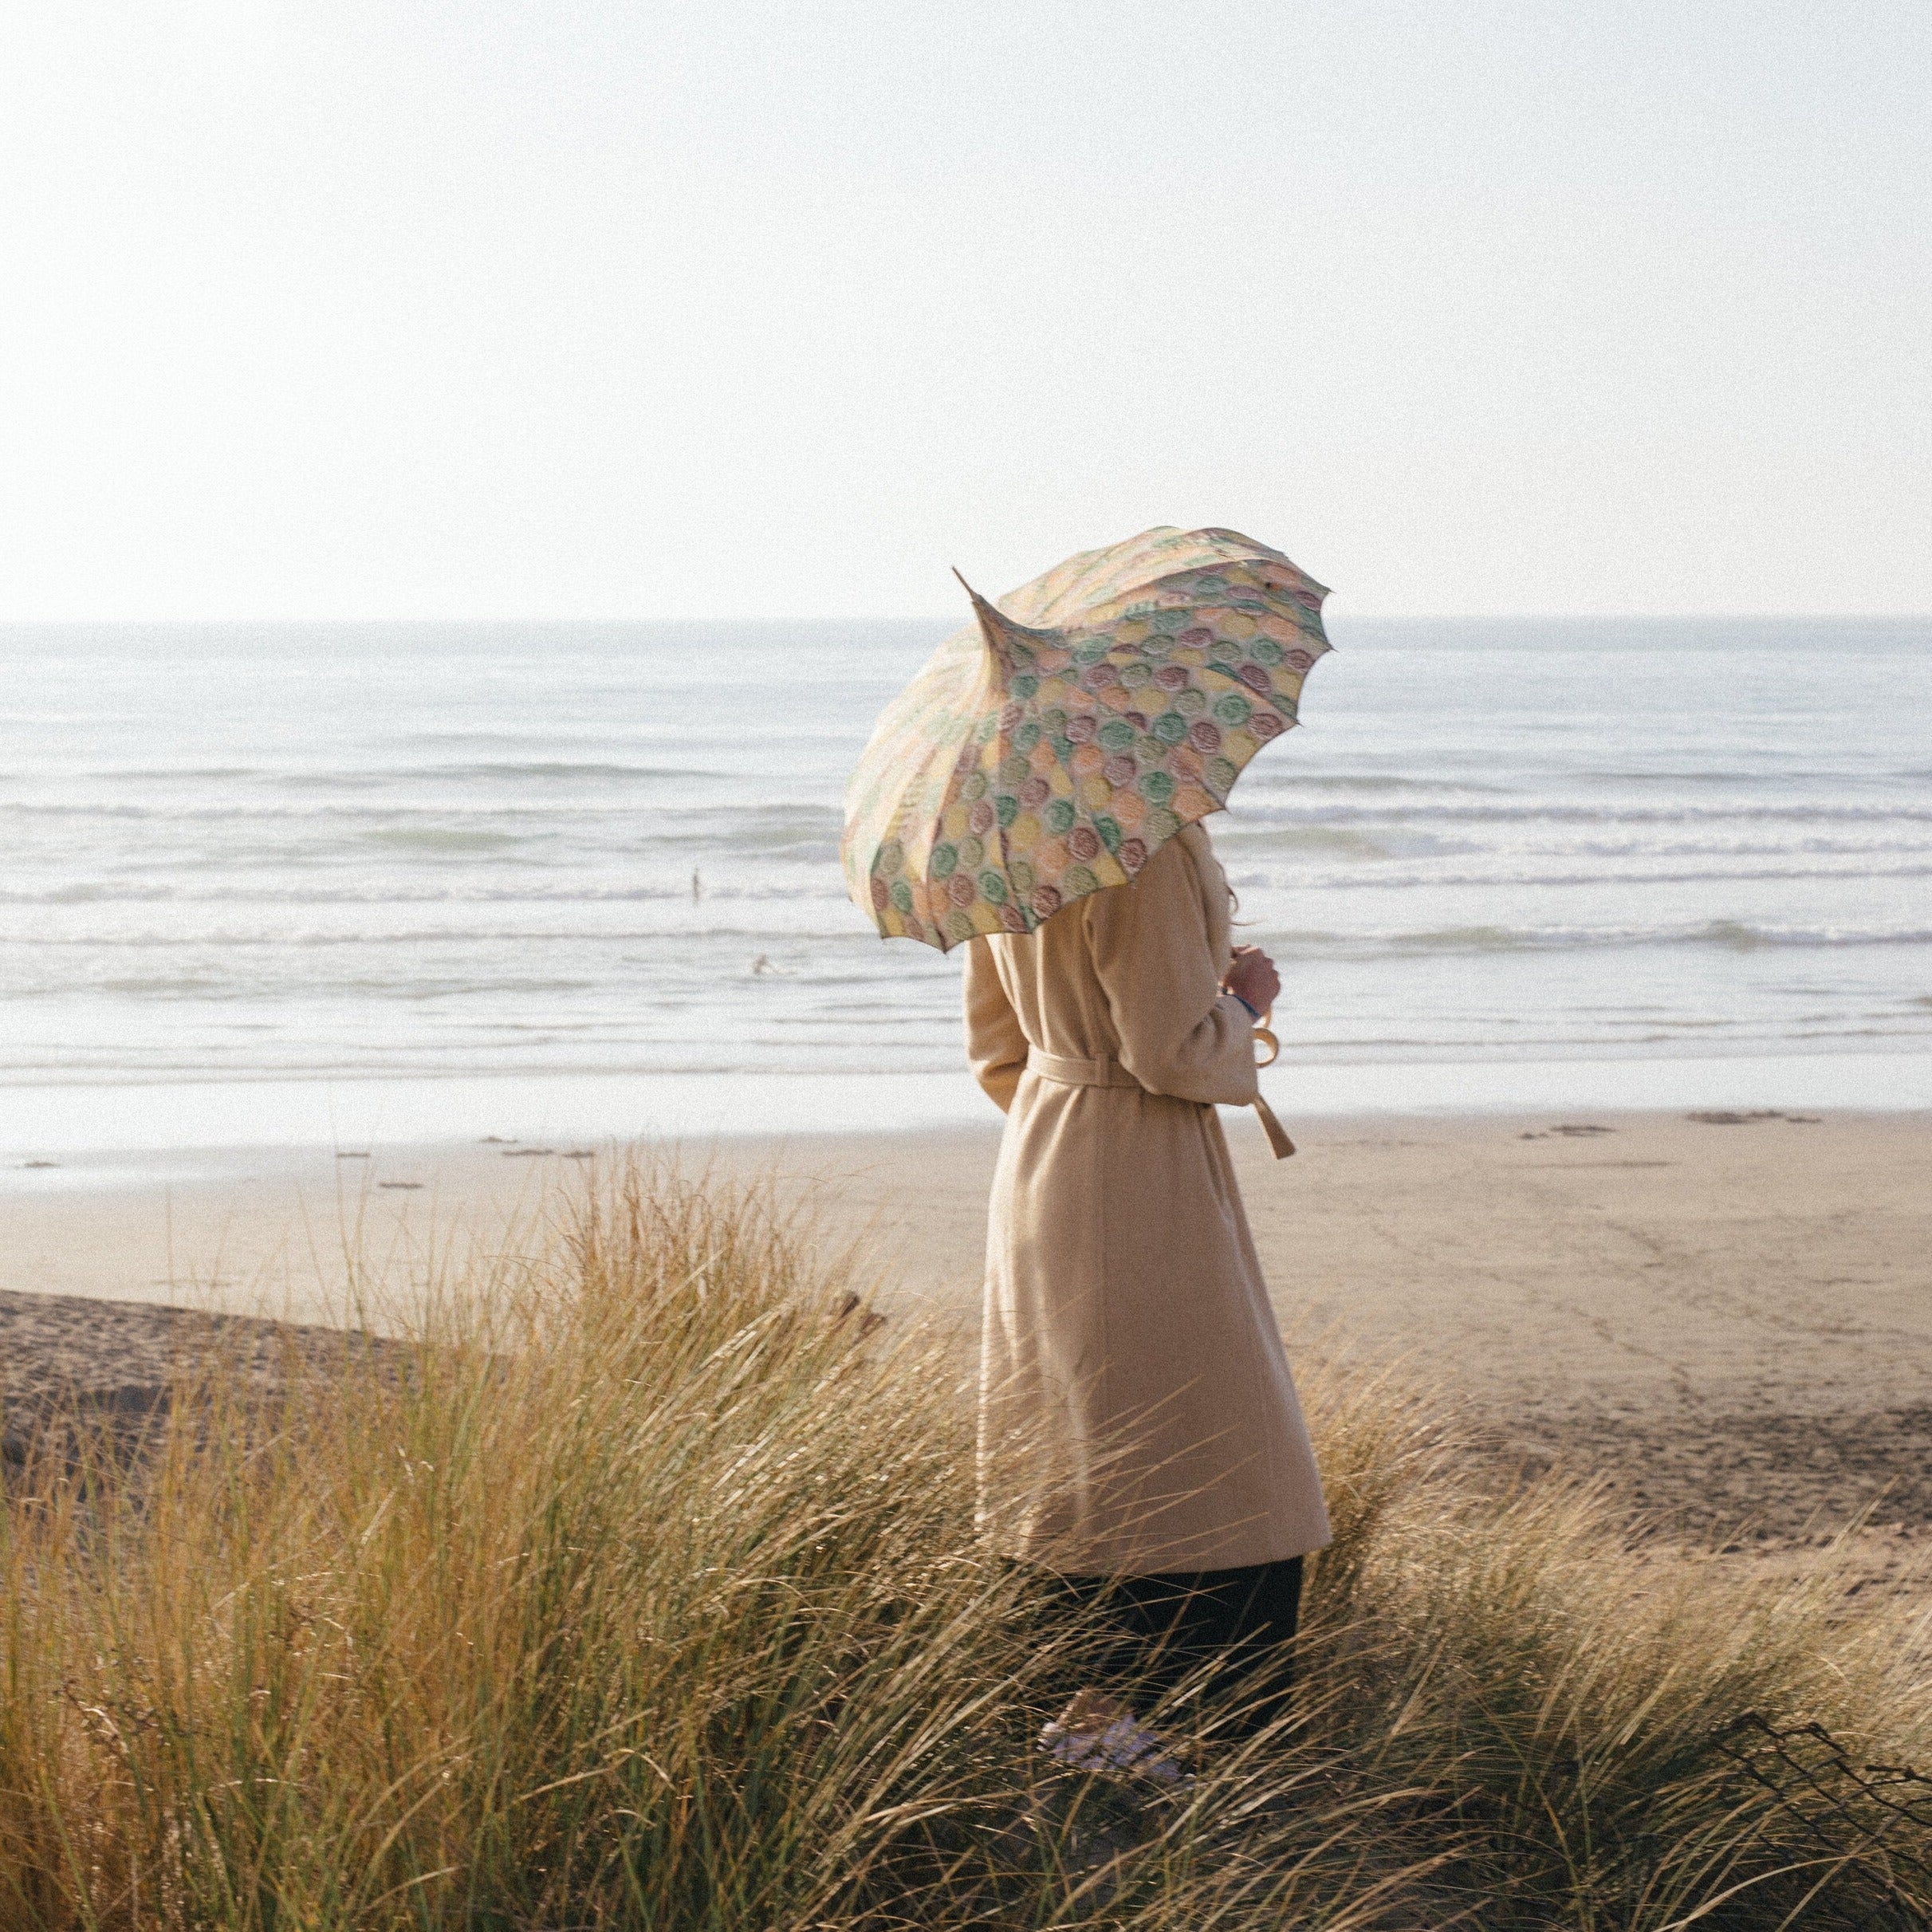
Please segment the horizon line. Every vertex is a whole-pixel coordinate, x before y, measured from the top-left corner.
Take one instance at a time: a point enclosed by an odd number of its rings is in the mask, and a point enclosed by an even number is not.
[[[710,613],[567,615],[525,612],[506,615],[384,616],[380,615],[114,616],[0,616],[0,631],[37,629],[203,628],[504,628],[529,625],[632,626],[659,624],[944,624],[960,628],[958,613],[797,615],[794,613],[717,615]],[[1590,622],[1801,622],[1932,624],[1932,610],[1887,612],[1787,610],[1634,612],[1552,610],[1499,612],[1329,610],[1324,616],[1350,622],[1481,623]]]

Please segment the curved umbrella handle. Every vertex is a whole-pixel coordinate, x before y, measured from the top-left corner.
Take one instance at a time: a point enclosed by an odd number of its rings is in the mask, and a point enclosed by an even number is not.
[[[1276,1159],[1285,1159],[1296,1152],[1295,1146],[1265,1100],[1257,1094],[1253,1105]],[[1252,1037],[1257,1050],[1257,1068],[1271,1066],[1279,1057],[1279,1041],[1271,1028],[1272,1013],[1271,1006],[1253,1030]]]
[[[1271,1006],[1263,1015],[1253,1030],[1252,1037],[1257,1049],[1257,1064],[1258,1068],[1265,1068],[1273,1064],[1278,1057],[1280,1049],[1278,1038],[1271,1029],[1272,1010]]]

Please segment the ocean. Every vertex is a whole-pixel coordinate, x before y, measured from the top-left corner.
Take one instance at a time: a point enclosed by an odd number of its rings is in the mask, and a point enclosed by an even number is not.
[[[542,1092],[693,1092],[698,1080],[765,1125],[864,1124],[879,1076],[932,1081],[939,1113],[972,1104],[961,1081],[956,958],[878,936],[844,898],[836,858],[843,784],[878,710],[950,627],[912,623],[25,628],[0,629],[0,811],[8,858],[0,888],[0,1144],[137,1139],[192,1103],[211,1134],[265,1082],[280,1092],[481,1080]],[[1828,1058],[1847,1104],[1895,1104],[1932,1055],[1932,622],[1897,620],[1380,620],[1334,618],[1296,730],[1261,753],[1210,828],[1239,895],[1245,937],[1273,952],[1284,978],[1277,1092],[1402,1091],[1513,1092],[1508,1068],[1667,1063],[1717,1068]]]

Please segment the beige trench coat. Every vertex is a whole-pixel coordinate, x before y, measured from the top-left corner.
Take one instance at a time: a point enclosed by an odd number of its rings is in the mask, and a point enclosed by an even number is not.
[[[971,941],[964,977],[969,1057],[979,1083],[1008,1116],[992,1196],[984,1311],[980,1427],[982,1523],[1001,1551],[1073,1573],[1144,1574],[1241,1568],[1321,1548],[1331,1534],[1318,1473],[1214,1104],[1249,1104],[1257,1088],[1249,1013],[1218,986],[1230,959],[1230,892],[1204,829],[1191,824],[1162,847],[1132,883],[1094,893],[1028,934]]]

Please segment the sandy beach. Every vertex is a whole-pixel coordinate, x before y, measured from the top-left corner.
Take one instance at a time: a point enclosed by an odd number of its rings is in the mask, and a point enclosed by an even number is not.
[[[1320,1122],[1297,1130],[1299,1155],[1278,1165],[1246,1119],[1228,1120],[1252,1221],[1291,1347],[1391,1363],[1460,1409],[1505,1470],[1600,1474],[1644,1522],[1775,1565],[1859,1517],[1872,1580],[1898,1577],[1932,1544],[1932,1120],[1922,1115],[1603,1115]],[[129,1402],[159,1379],[170,1351],[206,1334],[165,1314],[171,1305],[314,1322],[340,1319],[352,1281],[396,1284],[469,1253],[498,1253],[540,1241],[564,1190],[597,1170],[612,1150],[564,1142],[527,1146],[480,1139],[466,1145],[240,1152],[174,1181],[95,1168],[76,1186],[58,1170],[10,1198],[0,1287],[0,1394],[12,1402],[61,1382]],[[996,1124],[971,1131],[732,1139],[678,1146],[684,1163],[772,1177],[832,1245],[853,1246],[887,1308],[952,1320],[970,1347]]]

